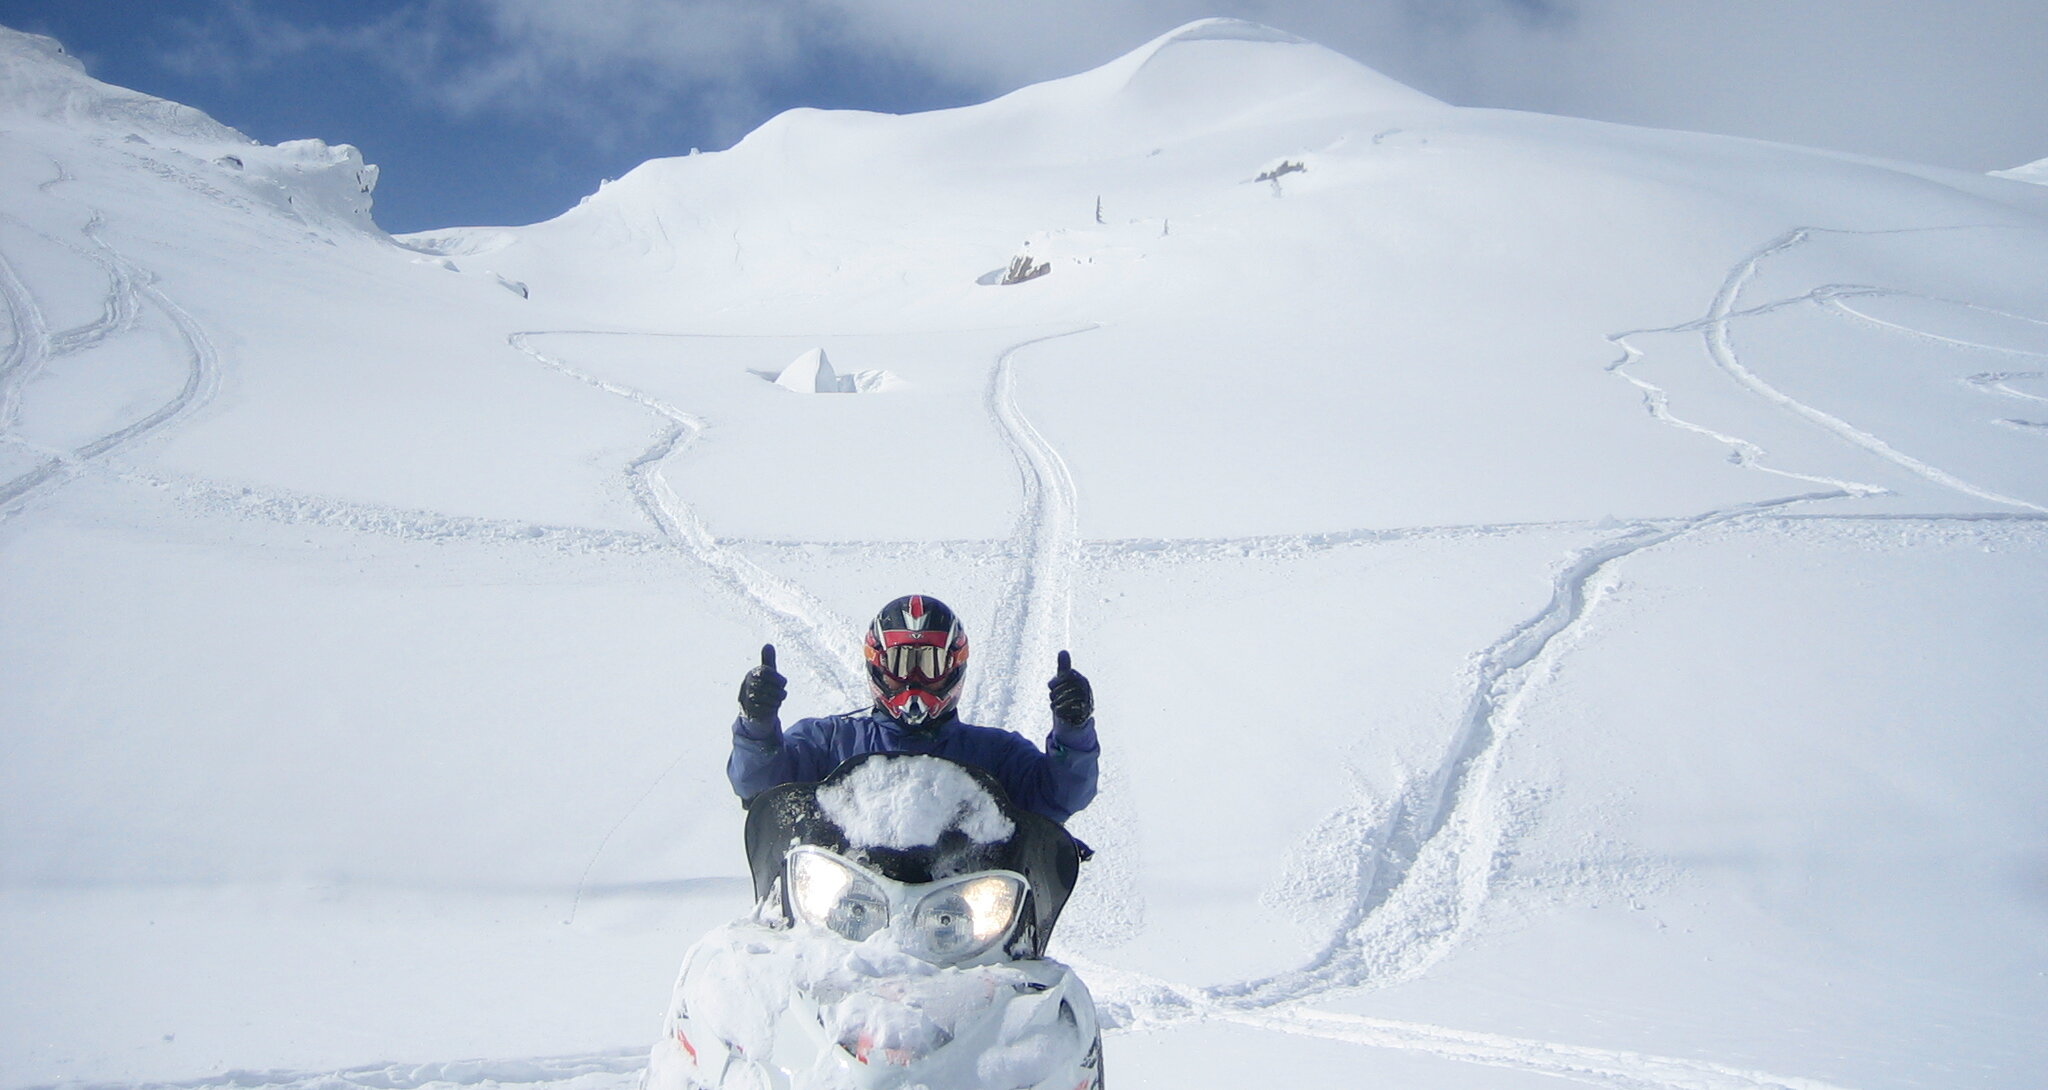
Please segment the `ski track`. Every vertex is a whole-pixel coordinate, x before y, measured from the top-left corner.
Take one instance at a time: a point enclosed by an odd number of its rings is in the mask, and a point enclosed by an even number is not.
[[[1313,1010],[1310,1002],[1414,979],[1467,937],[1496,885],[1511,816],[1498,773],[1523,698],[1556,670],[1625,560],[1707,528],[1762,517],[1853,520],[1867,516],[1792,511],[1795,507],[1881,493],[1875,485],[1801,474],[1766,464],[1762,447],[1676,417],[1664,391],[1628,370],[1643,357],[1629,338],[1655,333],[1700,333],[1716,366],[1754,395],[1824,427],[1843,440],[1956,492],[2034,513],[1957,515],[1953,519],[2040,522],[2048,510],[1962,481],[1775,389],[1742,364],[1729,331],[1736,320],[1802,304],[1824,307],[1857,320],[1965,348],[2032,356],[2043,354],[1960,341],[1872,317],[1846,300],[1907,293],[1838,284],[1743,309],[1739,298],[1766,261],[1833,229],[1805,227],[1781,235],[1730,270],[1704,317],[1681,325],[1612,334],[1621,356],[1606,368],[1643,390],[1646,409],[1662,423],[1725,443],[1736,463],[1819,489],[1674,519],[1636,521],[1569,555],[1554,573],[1548,603],[1476,656],[1471,695],[1437,766],[1378,808],[1362,803],[1332,817],[1344,838],[1328,852],[1353,866],[1353,898],[1323,948],[1296,969],[1238,983],[1191,989],[1075,957],[1102,994],[1107,1018],[1129,1031],[1211,1021],[1529,1072],[1623,1090],[1834,1090],[1828,1083],[1694,1061]],[[510,335],[510,346],[557,372],[637,404],[665,423],[659,438],[624,468],[633,497],[656,528],[653,537],[455,517],[203,482],[134,477],[214,512],[414,539],[543,544],[574,552],[675,550],[760,614],[827,684],[857,695],[865,686],[849,654],[856,630],[799,587],[746,559],[735,542],[717,540],[669,484],[664,470],[704,432],[705,421],[646,392],[604,379],[536,348],[533,338],[551,335],[644,335],[577,331],[531,331]],[[960,543],[1005,550],[1016,563],[990,636],[1007,654],[989,699],[996,722],[1011,722],[1026,704],[1027,686],[1070,638],[1073,579],[1080,568],[1280,557],[1393,541],[1596,528],[1571,522],[1367,529],[1235,538],[1082,542],[1078,532],[1078,500],[1070,468],[1017,405],[1015,360],[1028,347],[1100,327],[1092,325],[1017,342],[1000,352],[990,373],[984,407],[1017,464],[1022,493],[1018,521],[1008,543]],[[13,424],[22,386],[47,362],[130,328],[145,302],[170,317],[189,350],[185,390],[149,416],[63,455],[0,488],[0,517],[19,509],[20,498],[179,417],[209,396],[218,366],[204,331],[98,237],[96,215],[87,229],[111,285],[99,320],[54,334],[12,265],[0,254],[0,296],[16,333],[0,363],[0,420]],[[645,1052],[636,1049],[551,1059],[370,1066],[335,1072],[239,1072],[192,1082],[139,1084],[183,1090],[421,1090],[441,1086],[624,1087],[636,1078]],[[2010,384],[2043,372],[1985,372],[1967,381],[2001,397],[2048,402]],[[1122,885],[1136,852],[1114,844],[1090,876]],[[900,542],[828,542],[878,554],[903,551]],[[1092,814],[1127,835],[1136,828],[1135,814]],[[1944,522],[1952,516],[1868,516]]]
[[[1844,294],[1820,300],[1823,305],[1835,312],[1873,326],[1962,349],[2038,358],[2048,355],[2041,351],[1981,343],[1935,333],[1879,317],[1854,307],[1843,300],[1854,295]],[[1852,294],[1870,296],[1890,296],[1916,298],[2012,321],[2048,327],[2048,321],[1967,302],[1892,290],[1871,290]]]
[[[155,286],[153,275],[131,264],[103,238],[104,217],[95,209],[81,231],[94,248],[65,247],[100,266],[108,280],[99,317],[73,330],[51,331],[29,288],[21,281],[15,268],[0,255],[0,293],[15,331],[7,354],[0,362],[0,437],[13,438],[25,386],[52,361],[90,348],[133,328],[146,304],[169,320],[182,344],[187,380],[173,397],[145,416],[66,452],[56,454],[0,486],[0,523],[20,513],[32,499],[73,479],[88,465],[169,425],[213,398],[219,383],[218,353],[200,323]],[[69,178],[61,169],[53,184]],[[8,221],[33,230],[9,215]]]
[[[1864,496],[1883,491],[1875,486],[1803,476],[1763,464],[1763,451],[1754,444],[1677,418],[1670,413],[1665,391],[1627,371],[1643,354],[1628,342],[1629,338],[1646,334],[1699,332],[1714,364],[1740,386],[1765,401],[1817,425],[1843,441],[1937,485],[1971,497],[2047,516],[2048,507],[1986,489],[1913,457],[1840,418],[1794,398],[1768,383],[1743,363],[1733,343],[1732,326],[1736,320],[1802,304],[1816,305],[1878,326],[1969,349],[2000,350],[1992,347],[1948,338],[1870,316],[1844,303],[1844,299],[1866,296],[1895,296],[1949,302],[1916,293],[1859,285],[1827,285],[1798,296],[1738,310],[1739,298],[1768,260],[1802,246],[1820,234],[1865,237],[1955,231],[1998,229],[1995,225],[1958,225],[1942,227],[1864,230],[1801,226],[1776,237],[1730,270],[1703,318],[1671,326],[1612,334],[1606,338],[1624,353],[1607,368],[1643,390],[1649,411],[1659,420],[1730,445],[1732,458],[1742,466],[1814,483],[1829,484]],[[2041,324],[2038,320],[1975,306],[1979,311]]]
[[[42,368],[51,354],[52,339],[41,309],[4,252],[0,252],[0,306],[4,306],[11,333],[4,355],[0,355],[0,434],[12,434],[18,420],[22,390]]]
[[[1977,387],[2002,396],[2020,400],[2048,403],[2048,396],[2031,393],[2017,389],[2010,385],[2014,381],[2026,380],[2038,382],[2048,377],[2048,372],[1987,372],[1970,376],[1966,381]]]
[[[1839,296],[1821,302],[1836,313],[1874,327],[1934,342],[1951,348],[2033,359],[2048,359],[2048,352],[1977,342],[1934,333],[1879,317],[1851,306]],[[2040,371],[1993,371],[1968,376],[1963,381],[1977,390],[1999,397],[2037,403],[2048,403],[2048,397],[2016,388],[2012,383],[2019,381],[2040,382],[2048,373]],[[2048,328],[2048,321],[1957,300],[1918,296],[1923,299],[2003,319]],[[2007,427],[2028,431],[2048,430],[2048,422],[2004,417],[1994,422]],[[1906,294],[1888,292],[1872,294]]]

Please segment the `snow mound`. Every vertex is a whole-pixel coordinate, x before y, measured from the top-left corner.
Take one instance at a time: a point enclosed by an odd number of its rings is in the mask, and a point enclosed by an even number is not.
[[[18,66],[24,62],[53,64],[60,68],[68,69],[82,76],[86,73],[83,62],[69,54],[60,42],[50,37],[0,27],[0,53],[14,62],[5,70],[5,77],[11,80],[26,70]]]
[[[1013,835],[1014,825],[990,793],[963,768],[945,761],[914,757],[877,757],[862,764],[838,784],[820,789],[816,795],[822,811],[857,845],[902,850],[935,844],[946,832],[957,829],[977,843],[995,843]]]
[[[371,227],[372,195],[379,173],[354,146],[307,139],[266,146],[194,108],[97,81],[56,40],[0,27],[0,114],[77,130],[97,130],[132,147],[137,157],[157,161],[161,172],[184,175],[195,189],[226,184],[290,216]]]
[[[87,75],[83,64],[54,39],[0,27],[0,112],[38,118],[70,127],[103,126],[150,137],[203,140],[224,144],[255,145],[255,141],[194,108],[98,81]]]
[[[379,167],[365,162],[359,150],[351,144],[330,145],[316,138],[283,142],[275,146],[254,145],[243,151],[216,158],[215,164],[243,174],[257,194],[287,213],[369,224]]]
[[[900,380],[891,372],[884,370],[865,370],[843,374],[836,373],[823,348],[813,348],[804,353],[778,373],[756,372],[762,377],[785,389],[799,393],[859,393],[876,392],[897,385]]]
[[[2048,158],[2043,158],[2032,162],[2008,169],[1988,172],[1991,176],[2043,185],[2048,185]]]
[[[486,255],[502,249],[516,241],[516,234],[502,228],[476,227],[458,227],[432,230],[391,236],[398,244],[417,252],[451,257]]]

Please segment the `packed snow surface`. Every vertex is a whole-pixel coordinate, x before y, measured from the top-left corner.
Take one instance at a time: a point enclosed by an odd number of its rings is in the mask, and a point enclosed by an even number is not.
[[[1016,831],[1014,825],[992,795],[964,769],[949,762],[911,757],[877,757],[863,763],[838,782],[815,793],[822,813],[842,830],[853,845],[903,850],[934,845],[949,831],[957,829],[975,843],[990,844],[1006,840]]]
[[[0,31],[0,1085],[627,1088],[638,1075],[683,951],[751,900],[726,758],[736,682],[770,640],[793,689],[785,718],[866,705],[859,633],[876,608],[913,588],[953,604],[976,642],[962,716],[1044,737],[1046,682],[1062,649],[1095,682],[1104,790],[1071,827],[1095,849],[1053,943],[1101,1001],[1111,1079],[1135,1085],[2035,1090],[2048,1063],[2048,512],[2048,189],[2023,181],[1746,141],[1446,105],[1292,35],[1228,19],[1189,24],[1095,70],[928,115],[792,110],[725,151],[645,163],[549,222],[388,237],[372,222],[375,171],[345,145],[261,146],[192,109],[96,82],[48,39]],[[888,372],[860,396],[800,396],[773,381],[816,352],[808,382]],[[947,806],[938,786],[912,807],[925,832]]]

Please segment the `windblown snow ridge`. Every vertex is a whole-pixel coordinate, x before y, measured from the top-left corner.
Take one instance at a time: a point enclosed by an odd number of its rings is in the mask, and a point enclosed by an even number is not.
[[[568,1056],[531,1059],[481,1059],[413,1064],[368,1065],[335,1071],[238,1070],[203,1079],[174,1082],[115,1083],[72,1085],[68,1090],[427,1090],[445,1087],[561,1087],[565,1090],[621,1090],[636,1085],[647,1056],[642,1048]]]

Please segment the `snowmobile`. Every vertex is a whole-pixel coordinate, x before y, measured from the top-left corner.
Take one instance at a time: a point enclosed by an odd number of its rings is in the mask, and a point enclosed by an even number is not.
[[[749,804],[745,840],[757,901],[752,915],[706,934],[686,955],[642,1086],[648,1090],[1101,1090],[1100,1028],[1091,994],[1069,967],[1045,956],[1046,945],[1077,877],[1083,848],[1057,823],[1013,806],[1000,785],[985,772],[934,756],[871,754],[849,760],[820,782],[772,787]]]

